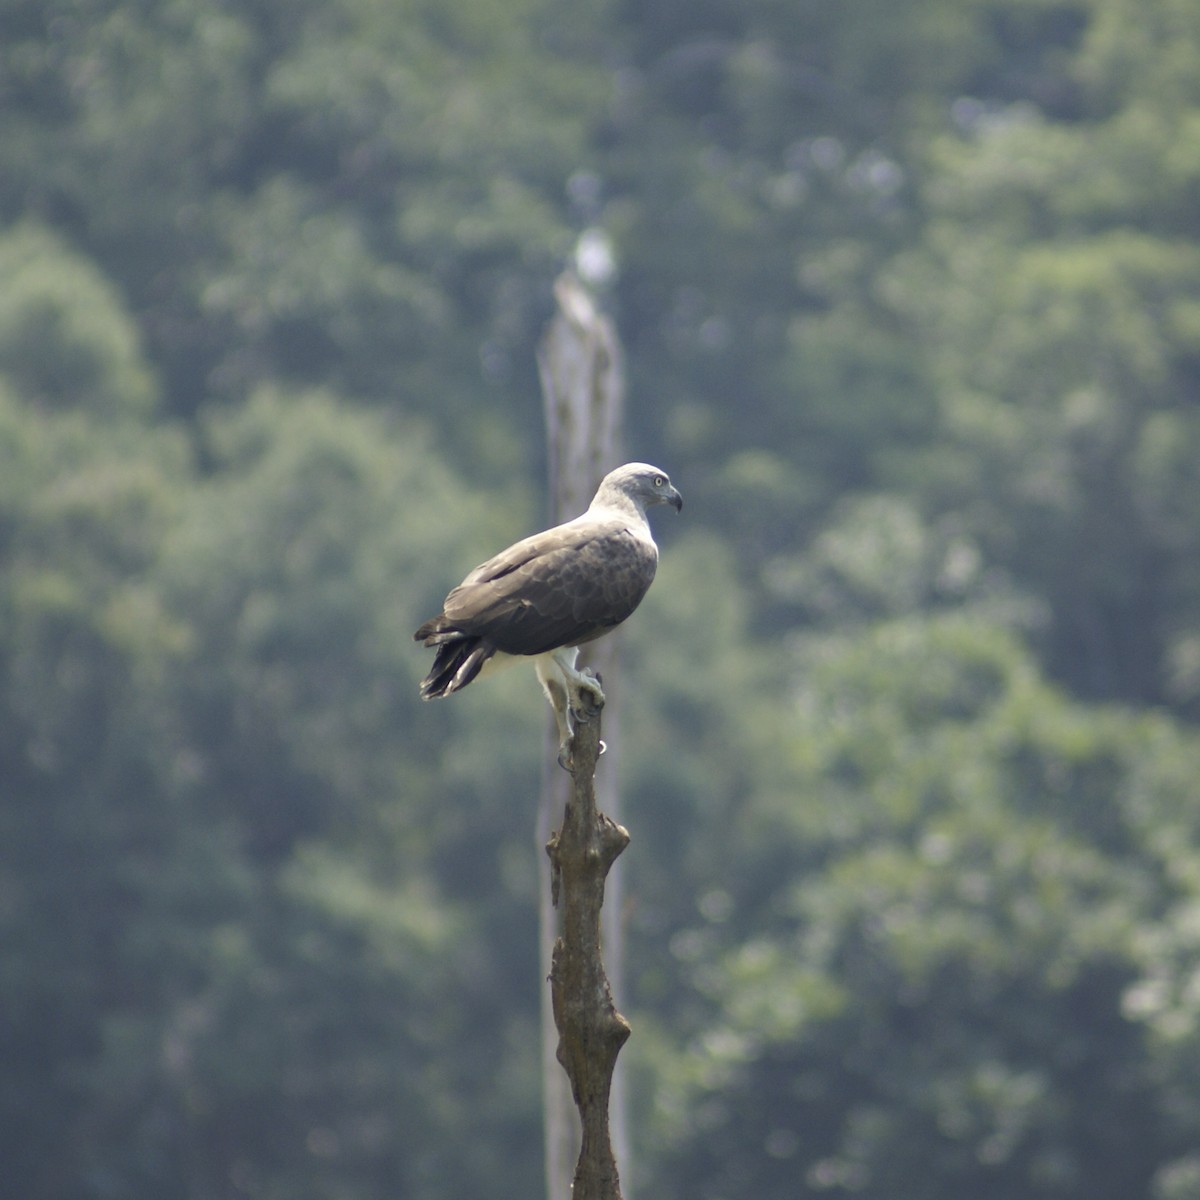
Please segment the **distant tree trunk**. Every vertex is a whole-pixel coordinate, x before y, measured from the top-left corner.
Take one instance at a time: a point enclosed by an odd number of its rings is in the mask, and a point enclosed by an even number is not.
[[[551,522],[565,521],[583,512],[602,477],[622,460],[623,375],[620,350],[612,324],[598,310],[589,292],[568,272],[555,281],[557,309],[539,348],[538,363],[544,401],[548,444]],[[549,992],[543,994],[543,1075],[547,1200],[567,1200],[580,1143],[569,1083],[557,1059],[558,1039]],[[570,792],[571,778],[556,764],[557,738],[552,721],[548,728],[536,838],[543,867],[540,914],[543,975],[551,974],[551,950],[558,932],[558,916],[550,900],[549,863],[540,853],[563,814]],[[585,648],[584,661],[601,675],[607,699],[604,715],[610,749],[601,761],[596,781],[598,803],[615,821],[620,819],[615,764],[619,749],[619,689],[616,667],[619,631]],[[619,996],[623,986],[620,870],[609,876],[602,927],[609,977]],[[613,1144],[620,1164],[629,1162],[623,1072],[616,1072],[609,1108]]]

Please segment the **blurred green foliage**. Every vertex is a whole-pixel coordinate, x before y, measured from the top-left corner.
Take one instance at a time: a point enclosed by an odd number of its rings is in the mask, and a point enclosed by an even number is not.
[[[504,674],[444,705],[420,705],[412,630],[471,565],[540,522],[543,449],[534,355],[558,271],[576,252],[617,320],[627,355],[629,455],[667,465],[689,501],[681,524],[663,524],[661,576],[624,637],[620,755],[627,824],[629,1068],[636,1144],[630,1191],[675,1200],[832,1196],[1193,1200],[1200,1195],[1200,807],[1200,8],[1185,0],[892,0],[864,3],[281,0],[16,0],[0,10],[0,1157],[7,1188],[26,1200],[537,1196],[541,1187],[535,812],[546,713],[528,672]]]

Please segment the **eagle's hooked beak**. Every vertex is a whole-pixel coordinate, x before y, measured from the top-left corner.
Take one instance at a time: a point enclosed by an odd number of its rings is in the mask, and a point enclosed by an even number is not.
[[[678,490],[672,487],[669,495],[664,499],[675,509],[677,513],[681,512],[683,504],[683,500],[681,495]]]

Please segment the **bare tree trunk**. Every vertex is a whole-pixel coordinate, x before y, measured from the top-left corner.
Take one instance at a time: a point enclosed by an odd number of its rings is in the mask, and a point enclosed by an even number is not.
[[[621,461],[620,431],[623,407],[623,377],[619,345],[612,325],[598,310],[587,290],[568,272],[555,281],[558,309],[539,347],[538,363],[544,399],[549,455],[551,522],[566,521],[585,510],[602,476]],[[580,1142],[570,1088],[557,1058],[558,1036],[548,992],[543,998],[543,1073],[547,1200],[567,1200]],[[602,810],[620,819],[615,766],[619,743],[619,700],[616,667],[620,630],[585,649],[584,661],[602,676],[607,699],[605,719],[613,749],[602,759],[595,783]],[[545,846],[569,799],[571,778],[556,765],[557,735],[552,721],[548,727],[536,837],[539,847]],[[611,982],[620,995],[623,981],[620,870],[607,879],[608,903],[601,916]],[[544,858],[540,905],[542,964],[545,977],[551,972],[551,948],[558,933],[558,919],[550,898],[549,864]],[[619,1162],[628,1163],[623,1072],[616,1072],[609,1106],[612,1138]]]
[[[571,1200],[622,1200],[617,1165],[610,1139],[609,1108],[612,1080],[619,1052],[630,1033],[629,1025],[615,1009],[601,954],[601,926],[606,876],[630,838],[625,829],[597,810],[594,777],[600,744],[600,715],[577,728],[574,736],[572,785],[560,832],[552,835],[546,847],[551,866],[551,897],[556,906],[561,905],[563,931],[553,948],[550,981],[552,1009],[559,1037],[556,1055],[568,1077],[580,1119],[581,1145],[570,1193]]]
[[[549,990],[542,989],[542,1075],[546,1192],[547,1200],[567,1200],[580,1145],[578,1128],[569,1081],[557,1060],[558,1032],[555,1024]],[[536,837],[540,858],[539,909],[541,978],[548,981],[552,968],[552,951],[557,936],[558,916],[551,896],[550,861],[541,853],[551,838],[555,823],[565,808],[565,799],[556,806],[553,798],[569,789],[570,780],[557,764],[558,738],[552,734],[547,736],[543,762],[542,798],[539,808]]]

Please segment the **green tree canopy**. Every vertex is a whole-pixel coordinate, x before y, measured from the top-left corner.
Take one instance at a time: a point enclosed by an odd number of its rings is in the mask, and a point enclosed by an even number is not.
[[[628,456],[665,463],[689,499],[682,526],[663,531],[661,576],[628,630],[623,685],[633,1073],[640,1145],[633,1186],[666,1197],[1019,1195],[1195,1200],[1197,1181],[1195,721],[1199,694],[1200,11],[1191,0],[944,0],[554,4],[548,1],[15,0],[0,11],[0,974],[0,1142],[7,1182],[25,1198],[535,1195],[539,1170],[533,814],[544,711],[528,672],[512,672],[437,707],[415,700],[423,659],[410,634],[467,568],[539,523],[541,436],[534,353],[558,270],[578,250],[620,324],[629,376]]]
[[[700,1196],[817,1194],[834,1188],[866,1196],[1166,1195],[1190,1160],[1189,1119],[1159,1082],[1173,1052],[1165,1030],[1193,1028],[1159,927],[1162,913],[1193,906],[1197,832],[1187,779],[1200,767],[1200,742],[1160,719],[1074,705],[1044,683],[1028,655],[1000,630],[949,618],[884,622],[868,636],[825,641],[804,651],[805,681],[794,699],[786,748],[789,785],[758,798],[737,813],[738,873],[716,878],[669,945],[686,991],[707,1001],[655,1023],[661,1087],[646,1134],[669,1146],[652,1181],[659,1194]]]

